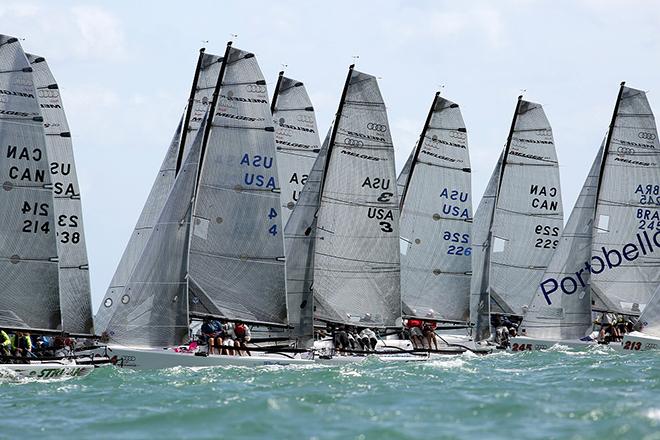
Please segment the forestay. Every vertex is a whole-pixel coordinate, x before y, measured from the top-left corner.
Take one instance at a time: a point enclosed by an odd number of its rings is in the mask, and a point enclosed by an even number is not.
[[[285,324],[287,318],[285,284],[283,238],[272,120],[265,82],[254,55],[229,46],[216,91],[218,97],[202,162],[193,219],[194,225],[190,244],[189,283],[191,291],[191,311],[256,323]]]
[[[2,186],[0,193],[0,327],[23,327],[48,330],[61,329],[61,320],[53,189],[49,168],[49,159],[44,137],[44,129],[31,68],[18,40],[12,37],[0,35],[0,147],[3,151],[0,157],[0,179]]]
[[[277,150],[277,162],[281,192],[281,202],[282,224],[286,225],[293,209],[299,199],[300,193],[307,180],[311,168],[318,154],[320,141],[313,107],[303,83],[286,77],[280,72],[271,107],[275,129],[275,142]]]
[[[155,222],[148,240],[130,276],[109,320],[106,332],[112,342],[125,345],[149,347],[165,347],[183,343],[188,335],[188,296],[186,280],[192,206],[198,170],[203,134],[201,130],[196,134],[194,142],[179,172],[163,207]]]
[[[400,326],[401,308],[399,252],[399,213],[393,148],[385,106],[375,77],[350,69],[335,123],[323,185],[320,211],[318,216],[314,269],[314,294],[316,302],[316,317],[321,320],[343,323],[356,323],[360,321],[369,326]]]
[[[571,278],[591,257],[593,221],[596,209],[596,198],[604,144],[598,152],[566,225],[561,235],[556,249],[528,310],[524,316],[521,328],[525,336],[558,340],[579,339],[590,333],[592,328],[591,297],[589,286],[590,279],[588,271],[581,274],[584,284],[570,295],[562,295],[560,291],[546,295],[543,291],[550,292],[555,287],[554,283],[561,283],[566,277]],[[570,282],[563,282],[571,289]]]
[[[522,315],[536,289],[557,245],[563,226],[563,213],[561,200],[559,171],[552,130],[541,105],[519,99],[503,163],[491,229],[490,274],[488,283],[491,300],[491,313]]]
[[[413,154],[409,170],[408,183],[403,189],[400,231],[401,239],[401,291],[404,315],[450,321],[468,321],[469,317],[471,254],[471,224],[472,220],[470,163],[467,145],[467,133],[458,105],[436,95],[429,116]]]
[[[637,315],[650,299],[660,282],[657,247],[650,243],[660,243],[660,209],[660,145],[654,117],[644,92],[622,85],[614,116],[604,161],[598,195],[598,202],[593,230],[591,290],[596,301],[596,308],[618,313]]]
[[[44,125],[46,150],[49,162],[54,195],[53,208],[57,241],[57,251],[59,259],[59,288],[63,330],[70,333],[83,334],[93,334],[93,325],[91,303],[91,296],[88,261],[83,225],[80,191],[74,160],[72,139],[62,102],[58,85],[44,57],[27,54],[28,59],[33,69],[33,76]]]

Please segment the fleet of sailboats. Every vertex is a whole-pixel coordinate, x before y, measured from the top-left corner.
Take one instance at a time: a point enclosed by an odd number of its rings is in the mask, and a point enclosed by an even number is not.
[[[621,85],[610,127],[564,229],[559,170],[552,129],[541,105],[518,97],[507,140],[474,217],[472,211],[471,170],[466,127],[458,105],[436,93],[417,142],[397,179],[389,119],[376,77],[350,66],[334,120],[321,145],[314,109],[303,82],[279,74],[271,100],[255,55],[228,44],[222,57],[200,50],[188,101],[141,214],[93,322],[88,265],[72,142],[58,87],[44,58],[24,53],[17,38],[0,36],[0,137],[6,150],[0,158],[2,231],[7,239],[0,241],[0,329],[91,338],[101,334],[105,352],[119,365],[136,368],[353,362],[375,355],[383,360],[424,360],[432,350],[413,347],[404,336],[407,321],[441,323],[444,329],[465,329],[460,347],[486,352],[498,345],[517,351],[544,349],[558,343],[580,348],[594,345],[594,316],[628,318],[636,327],[613,346],[629,352],[660,348],[660,273],[655,252],[660,246],[656,208],[660,199],[660,148],[653,114],[644,92]],[[197,345],[193,328],[208,321],[249,324],[257,336],[241,356],[217,355]],[[38,377],[45,370],[72,377],[89,373],[93,367],[89,351],[86,358],[4,364],[23,375]],[[362,331],[380,335],[372,347],[343,343]],[[521,332],[504,341],[498,331],[506,327]]]

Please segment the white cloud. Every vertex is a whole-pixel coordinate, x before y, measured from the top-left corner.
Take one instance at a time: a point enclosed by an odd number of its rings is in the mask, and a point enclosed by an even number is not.
[[[97,6],[74,6],[71,10],[74,22],[79,33],[79,37],[74,48],[80,55],[85,56],[95,55],[101,54],[105,57],[113,57],[120,58],[125,55],[125,42],[124,33],[120,24],[115,16],[102,8]]]

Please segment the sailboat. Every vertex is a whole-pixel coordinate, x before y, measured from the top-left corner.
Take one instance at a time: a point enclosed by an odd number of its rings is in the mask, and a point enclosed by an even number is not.
[[[353,351],[351,356],[339,356],[330,337],[314,341],[314,328],[327,324],[384,329],[401,329],[401,318],[398,199],[395,186],[394,153],[385,106],[375,77],[355,70],[353,64],[349,69],[335,119],[318,155],[285,230],[287,254],[287,291],[290,311],[296,311],[290,322],[294,327],[294,335],[302,347],[313,348],[320,362],[354,362],[356,358],[365,359],[368,353]],[[381,360],[390,360],[389,353],[378,351]],[[421,358],[408,355],[397,359],[416,360]]]
[[[271,103],[271,109],[275,130],[275,141],[277,149],[277,158],[282,204],[281,208],[282,224],[286,226],[288,219],[296,204],[320,149],[320,141],[313,107],[303,83],[285,76],[283,71],[280,71]]]
[[[536,287],[530,307],[523,319],[521,337],[512,339],[512,348],[517,351],[545,349],[557,344],[577,348],[594,345],[594,338],[585,338],[593,329],[592,310],[636,318],[650,302],[653,294],[660,284],[660,274],[657,257],[654,253],[660,240],[656,207],[660,201],[655,193],[660,187],[660,170],[658,134],[653,114],[644,92],[626,86],[623,82],[620,87],[608,133],[595,159],[549,267]]]
[[[471,322],[475,325],[473,337],[476,342],[488,341],[493,335],[491,329],[491,314],[517,321],[521,318],[549,262],[562,230],[563,221],[558,164],[551,127],[540,104],[527,101],[519,97],[507,141],[478,208],[473,226],[472,251],[472,271],[470,309]]]
[[[96,328],[105,331],[112,316],[123,295],[128,280],[140,257],[166,202],[175,180],[181,169],[184,159],[201,127],[201,123],[209,107],[222,64],[222,57],[207,53],[203,47],[199,54],[189,98],[185,109],[139,218],[95,317]]]
[[[88,267],[82,220],[80,192],[75,170],[71,138],[57,84],[44,58],[25,54],[17,38],[0,35],[0,134],[5,151],[0,162],[3,190],[0,194],[3,234],[11,239],[0,240],[0,270],[2,287],[0,291],[0,329],[44,335],[91,337],[93,333]],[[86,366],[70,357],[21,360],[15,358],[13,364],[2,364],[3,376],[54,379],[85,376],[94,369],[90,358]]]
[[[206,116],[197,131],[140,255],[129,277],[105,329],[110,342],[109,346],[121,366],[139,368],[164,368],[177,366],[251,365],[307,363],[311,361],[289,353],[268,353],[245,356],[209,355],[204,351],[179,349],[189,338],[190,320],[209,318],[243,322],[259,326],[287,328],[283,240],[272,119],[265,83],[254,54],[234,48],[230,42],[226,48]]]
[[[401,293],[404,317],[443,323],[454,332],[469,325],[469,307],[470,291],[472,208],[471,201],[471,171],[467,140],[467,132],[458,104],[441,97],[438,91],[435,96],[417,144],[411,153],[397,181],[401,213],[400,227]],[[446,343],[450,336],[446,335],[442,339]],[[467,341],[467,335],[458,339]]]

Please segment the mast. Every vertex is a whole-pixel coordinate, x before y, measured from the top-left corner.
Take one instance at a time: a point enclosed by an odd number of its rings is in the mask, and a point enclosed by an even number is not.
[[[271,103],[271,111],[272,115],[275,112],[277,99],[280,90],[282,79],[283,79],[284,71],[280,71],[278,77],[273,96]]]
[[[400,209],[402,209],[404,205],[405,198],[407,194],[410,181],[412,177],[413,171],[417,162],[421,148],[427,132],[433,114],[439,97],[441,92],[437,91],[435,95],[432,104],[428,114],[418,142],[415,148],[414,156],[411,164],[410,169],[405,182],[403,193],[400,199]]]
[[[189,129],[189,124],[193,109],[194,99],[202,64],[205,48],[201,48],[200,50],[192,85],[182,129],[175,171],[175,175],[178,175],[183,158],[186,140]]]
[[[596,203],[598,203],[603,176],[605,168],[606,160],[608,153],[613,134],[614,126],[618,112],[619,106],[625,85],[625,81],[620,82],[620,88],[615,105],[612,117],[607,136],[605,146],[601,160],[599,175],[597,186],[596,197]]]
[[[521,104],[523,96],[519,95],[512,121],[509,133],[505,147],[503,156],[502,161],[496,194],[495,203],[496,207],[497,203],[501,186],[508,154],[510,149],[511,142],[518,116],[519,111]],[[491,226],[492,228],[492,221]]]
[[[208,118],[203,137],[198,168],[196,189],[199,183],[201,174],[202,166],[205,155],[208,139],[210,135],[212,124],[215,114],[215,110],[224,76],[232,44],[230,40],[227,44],[221,67],[219,74],[212,97],[212,100],[210,106],[210,111],[207,117]],[[197,191],[195,190],[195,195]]]
[[[326,165],[324,168],[323,175],[321,180],[321,184],[320,195],[322,196],[328,170],[327,164],[329,164],[332,152],[333,147],[341,117],[343,107],[355,64],[350,64],[348,73],[347,77],[342,93],[340,100],[339,106],[335,118],[335,122],[333,126],[332,133],[328,145],[328,149],[326,159]]]

